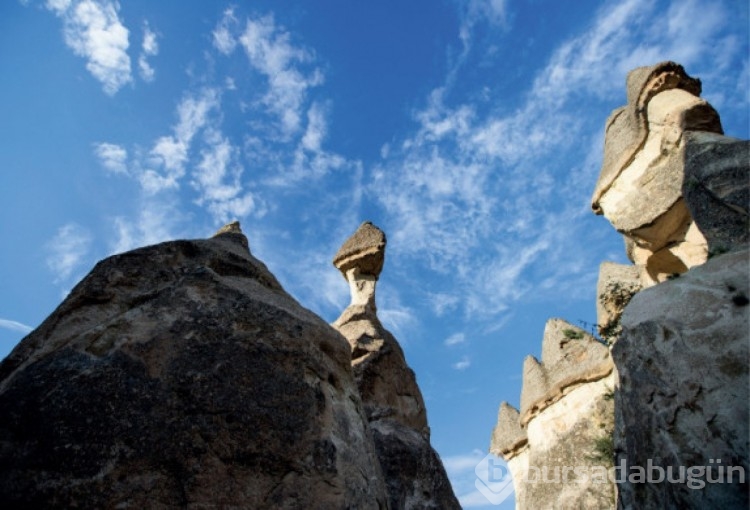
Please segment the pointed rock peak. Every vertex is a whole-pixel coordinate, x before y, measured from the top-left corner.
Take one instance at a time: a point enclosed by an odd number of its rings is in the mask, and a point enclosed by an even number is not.
[[[347,272],[352,269],[357,269],[357,273],[371,275],[377,279],[383,267],[387,240],[384,232],[367,220],[360,225],[353,235],[348,238],[337,252],[333,260],[334,266],[341,271],[346,279]]]
[[[249,250],[249,244],[247,238],[242,231],[240,226],[240,222],[236,220],[225,225],[216,231],[212,238],[225,238],[237,241]]]
[[[240,222],[236,220],[232,222],[225,225],[218,230],[213,236],[214,237],[224,234],[230,233],[233,234],[243,234],[240,226]]]
[[[527,443],[527,436],[526,431],[520,426],[520,413],[516,408],[504,401],[501,405],[498,415],[498,423],[493,431],[490,450],[492,453],[502,455],[507,461],[516,456],[524,445]]]

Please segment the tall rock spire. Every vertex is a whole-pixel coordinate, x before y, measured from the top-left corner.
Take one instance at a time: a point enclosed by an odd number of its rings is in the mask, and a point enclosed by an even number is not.
[[[430,445],[428,425],[424,402],[413,371],[408,366],[399,343],[382,325],[376,314],[375,293],[376,283],[384,265],[386,237],[382,230],[366,221],[343,244],[333,259],[333,263],[348,281],[351,293],[351,303],[333,325],[350,343],[352,354],[352,368],[374,439],[376,450],[385,479],[391,508],[436,508],[447,509],[460,508],[451,487],[440,458]]]

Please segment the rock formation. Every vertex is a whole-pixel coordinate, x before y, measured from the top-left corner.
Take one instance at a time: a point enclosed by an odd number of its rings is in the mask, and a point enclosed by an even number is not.
[[[701,84],[699,80],[689,77],[681,66],[672,62],[665,62],[649,67],[641,67],[629,73],[627,80],[627,105],[615,110],[607,120],[603,167],[591,202],[596,214],[602,214],[627,238],[629,258],[641,269],[642,282],[646,286],[665,280],[669,276],[685,272],[689,268],[705,262],[708,252],[705,237],[695,226],[682,194],[684,177],[686,136],[689,132],[723,133],[718,114],[707,102],[699,98]]]
[[[612,508],[614,504],[614,486],[606,480],[585,480],[581,474],[572,471],[572,467],[586,470],[586,477],[595,466],[610,467],[612,459],[607,451],[613,428],[612,390],[614,385],[613,364],[607,347],[584,331],[560,319],[550,319],[545,327],[541,362],[532,356],[525,358],[520,412],[506,402],[501,403],[497,424],[492,435],[490,451],[506,459],[513,478],[517,508]]]
[[[606,262],[601,265],[597,293],[597,323],[602,340],[611,346],[611,361],[606,347],[571,326],[553,322],[546,330],[541,363],[532,357],[526,359],[520,411],[503,402],[492,437],[491,452],[504,456],[513,475],[517,508],[613,508],[613,486],[588,479],[583,485],[570,476],[567,482],[532,483],[539,475],[569,466],[584,466],[590,478],[596,466],[626,466],[618,475],[617,508],[748,508],[748,417],[750,302],[749,276],[750,142],[724,137],[717,112],[700,97],[700,82],[688,76],[680,65],[668,62],[633,70],[627,78],[628,104],[614,111],[607,121],[604,160],[592,201],[595,213],[604,215],[626,239],[626,252],[634,266]],[[653,469],[647,476],[671,473],[680,483],[631,478],[633,466]],[[593,443],[597,455],[585,454]]]
[[[350,348],[339,333],[288,295],[265,266],[251,255],[239,225],[229,225],[211,239],[168,242],[109,257],[98,264],[53,313],[0,363],[0,508],[14,508],[388,508],[388,494],[370,429],[371,412],[365,413],[350,367]],[[402,460],[419,464],[422,457]]]
[[[687,480],[685,470],[693,466],[711,468],[711,473],[697,474],[698,483],[620,483],[619,492],[621,508],[749,508],[747,476],[750,472],[748,444],[750,433],[748,425],[750,376],[748,362],[750,358],[749,252],[745,249],[714,257],[702,266],[692,269],[681,277],[641,292],[634,297],[622,317],[623,333],[612,351],[619,375],[616,397],[616,433],[617,463],[624,462],[629,466],[646,466],[650,464],[664,470],[673,469],[673,479],[679,479],[679,469],[683,468],[683,480]],[[736,472],[730,484],[727,474],[730,467],[742,467],[742,484]],[[725,483],[704,483],[721,479]]]
[[[695,222],[708,241],[709,253],[713,255],[727,252],[750,242],[750,189],[748,185],[748,163],[750,159],[750,141],[731,138],[711,133],[696,132],[686,134],[685,153],[685,175],[683,185],[683,192],[690,212]]]
[[[635,266],[619,264],[611,262],[603,262],[600,266],[599,277],[597,285],[597,323],[599,334],[608,343],[614,343],[618,337],[621,331],[620,319],[625,307],[636,293],[642,288],[639,269]]]
[[[391,507],[395,509],[460,509],[439,457],[430,444],[430,435],[424,402],[413,371],[407,365],[402,349],[392,334],[385,329],[377,317],[375,295],[376,284],[384,263],[386,240],[385,234],[371,223],[365,222],[344,243],[333,259],[334,264],[348,281],[351,293],[351,303],[332,325],[349,341],[354,375],[374,439],[376,452],[384,475]]]
[[[631,268],[609,264],[602,265],[599,293],[599,326],[614,332],[617,341],[611,350],[616,369],[614,446],[617,466],[625,466],[625,476],[618,481],[618,508],[748,508],[748,415],[750,316],[748,312],[750,180],[750,143],[723,136],[716,112],[697,97],[700,82],[688,77],[680,66],[669,62],[634,70],[628,77],[628,106],[615,111],[608,122],[604,164],[593,203],[629,241],[629,257],[637,265]],[[651,480],[631,478],[628,466],[646,469]],[[638,292],[639,282],[647,286],[664,280],[672,271],[672,280]],[[649,150],[655,132],[661,141]],[[635,271],[640,272],[641,282],[635,281]],[[703,249],[696,240],[708,241]]]

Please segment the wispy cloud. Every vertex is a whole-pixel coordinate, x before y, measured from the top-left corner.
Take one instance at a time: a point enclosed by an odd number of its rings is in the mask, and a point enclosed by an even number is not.
[[[235,16],[233,7],[225,10],[222,18],[217,25],[212,33],[212,40],[215,48],[225,55],[231,54],[234,50],[237,44],[237,40],[234,34],[237,30],[238,25],[238,21]]]
[[[181,100],[177,107],[178,122],[173,126],[173,134],[160,137],[155,141],[147,159],[138,164],[142,169],[137,176],[141,186],[146,193],[155,194],[165,190],[179,188],[179,182],[185,175],[192,142],[197,133],[208,125],[210,114],[218,109],[220,104],[218,90],[211,88],[206,88],[196,93],[189,93]]]
[[[437,316],[457,305],[452,296],[461,295],[460,305],[468,315],[490,317],[509,309],[511,304],[532,294],[537,296],[575,286],[575,282],[588,281],[587,268],[598,263],[584,245],[591,182],[595,182],[600,160],[602,121],[623,96],[624,77],[631,68],[681,56],[687,66],[699,59],[733,61],[721,52],[732,47],[720,31],[727,18],[722,6],[696,0],[670,3],[668,14],[646,0],[606,2],[585,31],[561,44],[529,80],[529,88],[518,107],[512,110],[498,100],[460,96],[456,85],[462,76],[450,69],[444,84],[427,96],[424,107],[414,113],[417,128],[400,142],[390,144],[383,161],[372,169],[368,194],[385,209],[391,248],[400,264],[418,263],[440,275],[450,275],[452,289],[437,277],[425,291]],[[506,12],[504,2],[467,4],[463,26],[470,31],[476,27],[475,13],[495,9],[498,24]],[[663,38],[663,27],[648,20],[675,18],[668,30],[676,38]],[[688,32],[689,20],[695,20],[698,38]],[[546,287],[533,289],[529,282],[544,281]],[[566,275],[555,268],[570,270]]]
[[[464,333],[456,333],[449,336],[444,342],[444,346],[453,346],[464,343],[466,342],[466,338]]]
[[[309,89],[323,83],[323,74],[320,69],[314,66],[315,55],[310,49],[293,43],[290,32],[277,25],[272,15],[255,18],[248,18],[241,33],[238,30],[240,26],[233,9],[228,9],[212,33],[214,47],[225,55],[231,54],[238,45],[242,47],[252,68],[266,78],[268,86],[265,94],[261,99],[267,110],[278,118],[281,136],[287,138],[300,129],[306,96]]]
[[[26,334],[32,331],[33,329],[32,327],[16,321],[5,319],[0,318],[0,328],[4,328],[9,330]]]
[[[243,168],[239,161],[238,155],[239,151],[218,131],[209,131],[206,136],[206,148],[201,151],[201,159],[197,164],[194,172],[192,184],[201,193],[196,203],[201,206],[206,205],[210,213],[221,222],[226,222],[231,219],[244,217],[256,211],[259,217],[263,215],[262,200],[251,192],[243,192],[243,187],[240,181],[243,172]]]
[[[62,19],[65,42],[75,53],[87,60],[86,67],[93,76],[102,83],[104,91],[112,96],[122,87],[132,81],[130,57],[127,52],[129,45],[128,37],[129,32],[118,16],[119,4],[108,0],[48,0],[45,6]]]
[[[176,238],[180,233],[179,226],[183,217],[174,198],[162,196],[157,201],[149,197],[142,198],[137,215],[133,218],[117,217],[112,220],[112,226],[114,233],[114,240],[111,244],[110,253],[119,253],[143,246],[161,242]]]
[[[127,174],[127,151],[119,145],[105,142],[94,144],[94,151],[100,162],[107,171],[117,174]]]
[[[88,254],[92,241],[92,236],[86,228],[74,223],[69,223],[60,227],[54,236],[47,244],[48,255],[46,261],[48,268],[52,271],[55,276],[55,282],[60,283],[68,280],[74,271],[78,269]]]
[[[467,356],[463,356],[459,361],[453,364],[452,363],[452,368],[456,370],[461,371],[468,369],[471,365],[471,361],[469,357]]]
[[[156,33],[151,30],[147,22],[144,22],[143,31],[143,38],[141,46],[141,52],[138,61],[139,71],[142,79],[147,82],[153,81],[155,77],[155,70],[149,62],[149,58],[158,55],[159,48]]]

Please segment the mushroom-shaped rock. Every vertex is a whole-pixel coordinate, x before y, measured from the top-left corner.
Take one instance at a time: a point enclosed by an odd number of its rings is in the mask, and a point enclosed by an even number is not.
[[[372,275],[377,280],[384,263],[385,249],[387,240],[384,232],[367,220],[360,225],[353,235],[346,240],[333,259],[333,263],[342,273],[346,277],[349,270],[356,268],[362,274]]]
[[[354,234],[346,240],[337,253],[333,260],[333,264],[340,270],[349,283],[351,295],[351,305],[365,305],[375,310],[375,286],[384,263],[386,240],[384,232],[370,222],[363,222]]]
[[[707,102],[699,97],[701,89],[700,81],[687,75],[681,65],[672,62],[664,62],[654,66],[635,69],[627,77],[628,104],[614,111],[607,121],[603,165],[592,199],[592,207],[597,214],[603,214],[619,232],[632,240],[634,246],[629,255],[641,271],[641,279],[646,287],[705,262],[707,254],[706,240],[695,227],[682,193],[685,168],[686,134],[691,132],[722,133],[719,115]]]
[[[452,490],[441,460],[430,444],[427,417],[423,398],[414,373],[406,362],[403,351],[395,337],[384,328],[377,316],[375,304],[375,285],[383,266],[386,241],[385,234],[370,222],[365,222],[342,246],[332,262],[344,275],[350,286],[352,302],[332,325],[351,343],[352,368],[373,437],[381,469],[385,478],[391,508],[417,509],[426,508],[457,509],[461,507]]]

